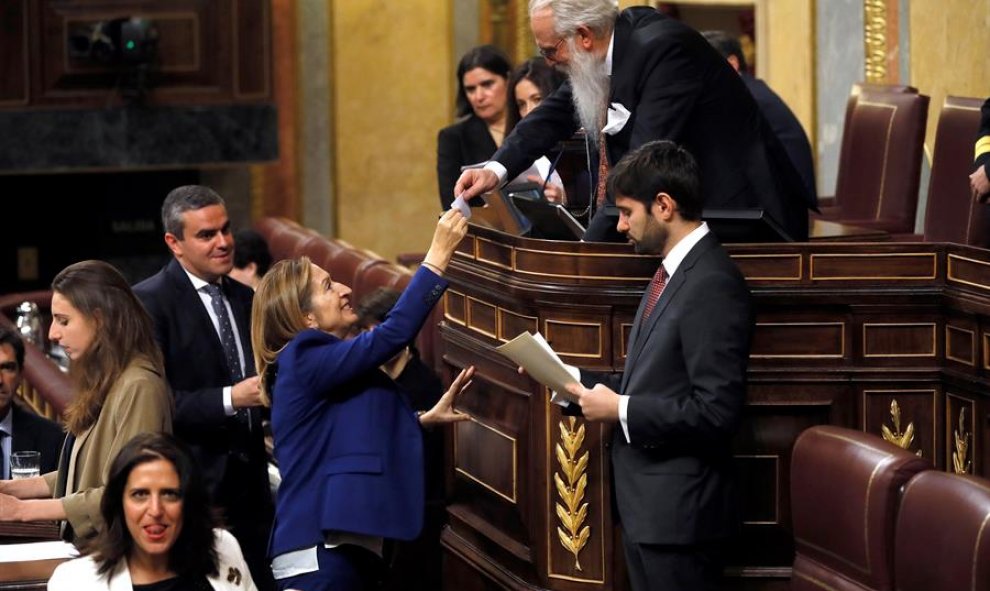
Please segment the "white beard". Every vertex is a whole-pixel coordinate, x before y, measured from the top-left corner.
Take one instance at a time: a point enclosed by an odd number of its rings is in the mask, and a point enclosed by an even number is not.
[[[569,52],[572,57],[566,69],[571,84],[573,100],[579,124],[583,127],[592,141],[597,141],[599,133],[605,124],[605,106],[609,93],[609,77],[606,72],[604,60],[587,51],[577,48],[573,37],[567,40]]]

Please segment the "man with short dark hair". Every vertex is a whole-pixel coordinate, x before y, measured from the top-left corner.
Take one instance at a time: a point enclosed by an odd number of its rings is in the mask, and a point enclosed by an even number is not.
[[[234,261],[233,266],[228,275],[232,278],[256,290],[259,283],[272,264],[272,259],[267,242],[261,234],[251,228],[244,228],[234,233]]]
[[[639,253],[661,255],[662,261],[642,300],[630,333],[624,372],[619,375],[580,371],[580,383],[570,386],[568,396],[587,420],[615,423],[611,448],[613,492],[622,526],[625,556],[633,590],[697,591],[719,589],[727,540],[737,532],[731,441],[738,428],[745,400],[746,372],[754,321],[749,292],[744,277],[703,221],[698,168],[691,154],[669,141],[649,142],[627,154],[612,171],[609,181],[619,213],[618,230],[627,236]]]
[[[24,343],[20,335],[8,327],[0,326],[0,480],[12,478],[10,459],[11,453],[19,451],[40,451],[40,472],[43,474],[57,470],[59,458],[65,435],[61,427],[55,423],[35,413],[20,407],[14,400],[16,393],[22,382],[25,353]]]
[[[223,512],[224,521],[240,544],[257,586],[263,591],[275,588],[266,554],[274,512],[268,477],[268,465],[262,425],[262,403],[250,339],[250,323],[253,289],[227,277],[233,265],[234,247],[229,218],[223,198],[207,186],[191,185],[176,188],[166,196],[161,211],[165,242],[174,258],[160,271],[133,287],[154,321],[156,336],[163,354],[167,377],[175,398],[174,430],[177,437],[188,444],[201,467],[213,500]]]
[[[774,133],[783,145],[791,161],[800,175],[805,186],[810,193],[817,196],[813,157],[810,143],[802,125],[787,104],[762,80],[757,78],[751,74],[739,40],[725,31],[711,30],[702,33],[705,38],[727,61],[740,76],[755,100]]]
[[[608,166],[618,161],[625,153],[651,140],[673,140],[693,153],[704,176],[703,201],[705,208],[761,209],[795,240],[808,239],[808,209],[817,209],[816,197],[808,192],[790,160],[739,77],[696,30],[649,7],[633,7],[619,12],[613,0],[530,0],[530,25],[542,57],[566,71],[569,79],[517,125],[485,167],[466,170],[455,185],[455,194],[467,199],[489,192],[516,176],[560,140],[571,137],[580,125],[599,153],[597,201],[602,202],[585,235],[586,240],[616,239],[614,198],[604,190]]]

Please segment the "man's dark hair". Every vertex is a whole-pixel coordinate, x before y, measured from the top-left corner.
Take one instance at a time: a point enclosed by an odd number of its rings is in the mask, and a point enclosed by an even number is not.
[[[477,68],[482,68],[493,74],[501,77],[507,81],[511,70],[511,62],[505,53],[494,45],[483,45],[472,48],[465,53],[460,60],[457,69],[457,78],[458,90],[456,101],[457,115],[461,117],[473,113],[464,88],[463,78],[466,73]]]
[[[166,233],[170,233],[180,240],[184,239],[183,232],[184,228],[182,214],[188,211],[198,210],[213,205],[221,205],[225,207],[225,203],[222,197],[211,188],[200,185],[185,185],[174,189],[167,195],[162,205],[161,214],[163,228]]]
[[[626,154],[611,171],[608,180],[610,192],[614,195],[630,197],[641,202],[649,209],[658,193],[667,193],[672,197],[682,218],[689,221],[700,221],[703,207],[698,166],[694,158],[687,150],[668,140],[657,140],[645,144]]]
[[[168,565],[177,575],[192,578],[215,576],[218,572],[218,560],[213,529],[216,521],[211,509],[210,499],[198,467],[185,445],[170,435],[162,433],[143,433],[136,436],[123,446],[111,465],[100,508],[106,526],[87,548],[98,565],[99,574],[110,574],[121,560],[126,560],[135,542],[128,530],[123,508],[123,499],[128,479],[134,468],[142,464],[162,459],[171,463],[178,474],[182,507],[182,527],[179,536],[169,551]]]
[[[25,348],[23,340],[19,334],[14,330],[4,326],[0,326],[0,345],[5,344],[9,344],[14,350],[16,362],[18,366],[18,371],[23,370],[25,354]]]
[[[234,266],[239,269],[245,268],[249,263],[254,262],[257,268],[256,272],[259,278],[266,273],[272,264],[272,257],[267,243],[262,235],[250,228],[238,230],[234,235],[235,248],[234,253]]]
[[[727,59],[731,56],[737,57],[740,72],[748,72],[748,66],[739,41],[737,37],[733,36],[722,30],[708,30],[701,33],[705,38],[723,57]]]

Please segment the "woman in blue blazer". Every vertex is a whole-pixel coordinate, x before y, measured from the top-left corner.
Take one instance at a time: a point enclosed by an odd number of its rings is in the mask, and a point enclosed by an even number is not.
[[[278,589],[353,591],[369,589],[382,571],[382,550],[385,539],[410,540],[419,534],[423,521],[424,505],[423,458],[421,426],[465,420],[468,416],[453,410],[453,399],[469,385],[473,367],[461,372],[435,407],[422,414],[415,413],[402,389],[378,368],[414,339],[447,285],[442,276],[457,244],[465,235],[468,221],[454,208],[442,215],[423,263],[386,320],[373,330],[349,336],[358,318],[349,301],[350,288],[332,280],[328,273],[305,258],[280,261],[267,272],[255,295],[252,316],[252,343],[264,394],[269,398],[275,451],[282,479],[277,496],[275,521],[269,552]]]

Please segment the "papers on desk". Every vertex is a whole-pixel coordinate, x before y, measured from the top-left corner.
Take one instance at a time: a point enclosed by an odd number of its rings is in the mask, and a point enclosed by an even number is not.
[[[0,545],[0,563],[24,562],[41,560],[77,558],[80,552],[71,544],[60,540],[52,541]]]
[[[534,333],[524,332],[508,342],[496,348],[498,352],[507,357],[525,369],[528,374],[535,380],[554,391],[552,401],[557,402],[561,398],[569,396],[566,390],[567,385],[577,383],[580,374],[578,368],[563,363],[540,333]]]

